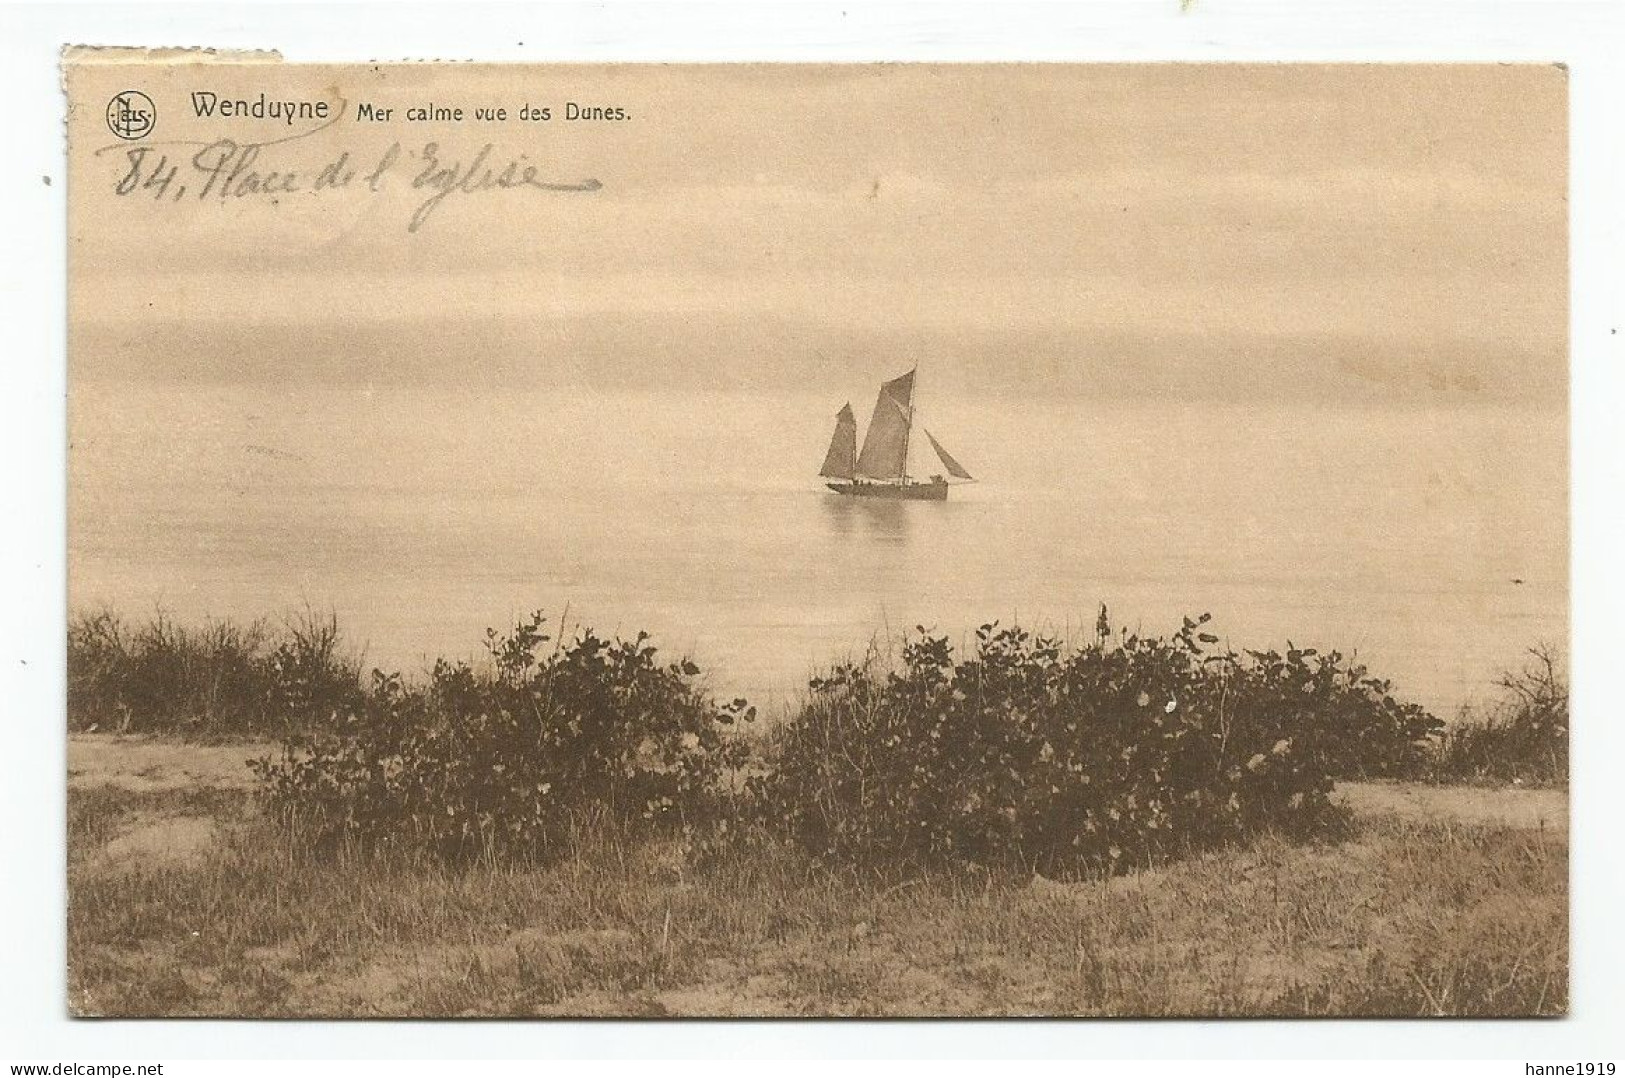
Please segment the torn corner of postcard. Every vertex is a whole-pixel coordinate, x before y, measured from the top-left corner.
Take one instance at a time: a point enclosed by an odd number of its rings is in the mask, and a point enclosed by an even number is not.
[[[649,123],[659,108],[650,86],[595,88],[581,71],[428,65],[286,66],[275,53],[226,53],[173,49],[72,49],[64,53],[73,172],[88,182],[76,207],[80,220],[98,211],[141,219],[135,227],[153,227],[159,220],[261,220],[271,231],[381,227],[395,219],[408,234],[423,230],[447,203],[466,205],[475,221],[495,225],[539,201],[563,203],[604,187],[588,163],[630,141],[626,129]]]

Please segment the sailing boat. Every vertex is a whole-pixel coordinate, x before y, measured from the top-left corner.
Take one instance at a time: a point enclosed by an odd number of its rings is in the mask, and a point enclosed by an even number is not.
[[[834,492],[853,496],[909,500],[946,500],[949,482],[942,474],[935,474],[925,481],[910,478],[907,469],[909,440],[915,416],[913,403],[916,369],[884,383],[881,387],[861,451],[857,447],[857,425],[849,402],[836,416],[836,428],[819,475],[837,481],[825,484]],[[950,477],[973,482],[972,477],[926,429],[926,437]]]

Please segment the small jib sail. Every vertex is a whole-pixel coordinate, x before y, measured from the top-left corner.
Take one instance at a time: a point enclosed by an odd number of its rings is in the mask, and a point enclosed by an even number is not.
[[[836,427],[825,460],[819,474],[824,477],[847,479],[854,479],[857,456],[856,421],[849,402],[841,408],[836,418]]]
[[[874,479],[900,479],[906,477],[908,440],[913,417],[912,402],[915,372],[911,371],[882,385],[856,467],[857,474]]]
[[[930,444],[949,474],[957,479],[972,480],[972,476],[956,461],[927,429],[925,433]]]

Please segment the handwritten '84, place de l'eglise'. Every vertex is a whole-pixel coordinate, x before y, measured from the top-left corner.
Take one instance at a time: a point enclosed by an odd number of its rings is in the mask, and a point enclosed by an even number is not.
[[[265,95],[231,98],[208,91],[192,91],[189,102],[197,119],[249,121],[279,125],[284,131],[253,142],[225,136],[199,142],[105,146],[104,150],[123,150],[127,165],[114,184],[120,197],[227,202],[252,199],[278,201],[282,196],[348,190],[376,194],[392,185],[405,184],[410,190],[428,192],[408,218],[407,231],[416,233],[448,196],[523,190],[551,193],[591,193],[604,186],[597,178],[554,178],[524,152],[505,151],[489,141],[465,151],[431,139],[413,146],[396,140],[383,147],[344,149],[314,159],[299,153],[301,140],[343,122],[348,114],[357,123],[484,124],[574,122],[625,122],[633,118],[625,106],[533,103],[464,105],[430,101],[390,106],[318,99],[281,99]]]

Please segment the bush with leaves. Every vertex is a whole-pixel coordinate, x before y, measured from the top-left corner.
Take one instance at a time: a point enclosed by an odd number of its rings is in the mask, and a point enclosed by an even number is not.
[[[332,728],[288,739],[279,757],[256,765],[272,807],[299,819],[320,840],[354,839],[365,845],[385,841],[425,848],[455,860],[485,855],[548,859],[585,820],[647,834],[720,824],[731,810],[724,781],[743,759],[744,747],[728,728],[755,715],[742,699],[719,705],[695,683],[699,670],[689,661],[661,666],[645,633],[630,641],[609,641],[587,631],[551,647],[539,612],[508,635],[487,632],[490,669],[439,660],[427,685],[413,686],[378,671],[362,705]]]
[[[974,655],[956,662],[946,640],[921,630],[905,647],[901,670],[883,674],[868,666],[846,665],[811,683],[811,697],[778,738],[774,771],[752,782],[767,820],[781,821],[793,839],[827,860],[880,867],[941,861],[1018,862],[1046,874],[1121,868],[1151,858],[1206,847],[1265,827],[1301,836],[1324,832],[1341,818],[1328,797],[1337,774],[1405,769],[1419,756],[1440,725],[1418,707],[1395,702],[1387,686],[1336,655],[1289,647],[1286,652],[1210,653],[1217,639],[1190,618],[1170,640],[1111,633],[1103,612],[1096,643],[1063,656],[1059,644],[1015,628],[981,627]]]

